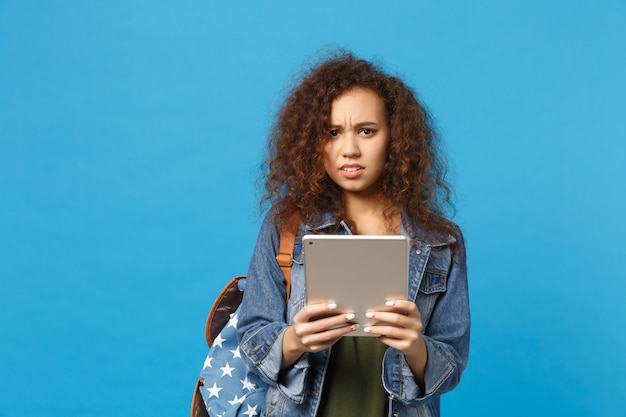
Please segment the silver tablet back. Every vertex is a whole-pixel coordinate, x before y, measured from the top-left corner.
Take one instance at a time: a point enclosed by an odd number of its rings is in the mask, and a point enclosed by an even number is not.
[[[388,298],[407,296],[409,251],[410,245],[409,239],[404,236],[372,235],[304,235],[303,240],[305,277],[307,294],[307,302],[336,302],[339,308],[351,311],[356,315],[354,321],[359,322],[360,328],[349,336],[369,336],[362,331],[369,321],[365,316],[366,312],[384,304]]]

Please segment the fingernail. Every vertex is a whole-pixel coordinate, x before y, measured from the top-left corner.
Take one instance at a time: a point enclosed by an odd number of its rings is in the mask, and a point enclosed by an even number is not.
[[[394,304],[394,300],[390,298],[386,300],[385,305],[389,307],[393,306]]]
[[[366,333],[370,333],[371,331],[371,327],[369,326],[365,326],[367,327],[364,327],[363,331]]]
[[[370,318],[370,319],[374,317],[374,312],[370,311],[367,311],[365,315],[367,317],[365,318]]]
[[[350,313],[348,314],[347,314],[345,318],[347,319],[345,320],[351,320],[355,318],[355,314],[351,313]]]
[[[359,324],[355,324],[351,326],[352,331],[353,330],[357,330],[359,328]]]
[[[333,310],[337,308],[337,304],[333,302],[329,302],[327,305],[327,308],[331,310]]]

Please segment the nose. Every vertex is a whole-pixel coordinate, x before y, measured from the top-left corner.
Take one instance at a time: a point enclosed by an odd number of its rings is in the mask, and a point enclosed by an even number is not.
[[[352,158],[360,156],[360,150],[358,145],[358,141],[357,137],[353,134],[344,134],[342,138],[342,156],[348,158]]]

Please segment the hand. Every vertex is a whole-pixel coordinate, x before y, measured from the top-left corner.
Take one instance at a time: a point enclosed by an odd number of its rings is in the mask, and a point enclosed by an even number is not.
[[[293,325],[288,328],[283,338],[283,369],[291,365],[305,352],[319,352],[333,345],[343,336],[357,329],[359,325],[352,321],[355,316],[351,312],[338,310],[336,304],[332,303],[320,303],[308,304],[294,316]]]
[[[295,315],[293,322],[293,332],[296,337],[295,340],[302,350],[308,352],[318,352],[331,346],[344,335],[357,329],[359,325],[352,321],[355,316],[351,312],[338,310],[336,304],[330,302],[326,304],[322,303],[308,304]]]
[[[379,308],[367,313],[367,318],[372,321],[364,328],[365,332],[379,336],[380,341],[404,354],[407,361],[419,383],[423,385],[423,379],[427,358],[427,349],[421,333],[423,329],[420,312],[414,302],[402,299],[394,299],[386,302],[384,307]]]

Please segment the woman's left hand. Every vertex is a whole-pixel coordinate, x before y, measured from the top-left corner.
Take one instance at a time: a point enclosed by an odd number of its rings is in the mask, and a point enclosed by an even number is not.
[[[420,313],[415,303],[404,299],[394,299],[386,302],[384,307],[368,312],[367,316],[370,322],[363,330],[377,336],[381,342],[397,350],[406,356],[407,361],[419,383],[422,385],[427,358],[426,346],[422,334],[423,326]]]

